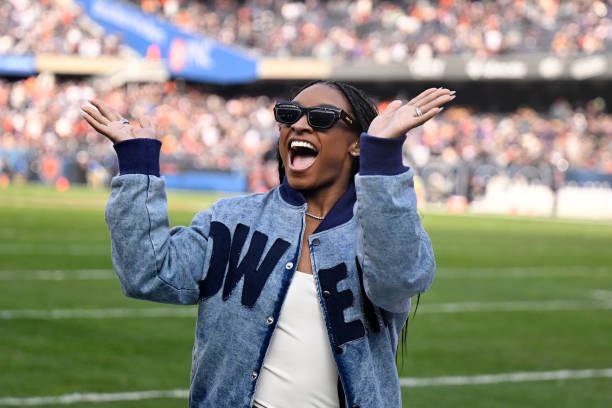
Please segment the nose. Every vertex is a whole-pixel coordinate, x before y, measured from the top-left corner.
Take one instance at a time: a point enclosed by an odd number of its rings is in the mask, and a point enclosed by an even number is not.
[[[306,114],[304,114],[293,124],[291,126],[292,129],[297,132],[312,131],[312,128],[308,123]]]

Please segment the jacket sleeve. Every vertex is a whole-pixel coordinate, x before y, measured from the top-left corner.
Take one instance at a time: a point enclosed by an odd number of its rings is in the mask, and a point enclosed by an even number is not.
[[[206,252],[210,222],[210,211],[198,213],[189,227],[177,227],[170,229],[169,224],[164,180],[159,175],[159,152],[161,145],[159,141],[151,139],[134,139],[128,141],[120,142],[115,145],[119,160],[120,175],[112,179],[111,186],[111,195],[106,207],[105,217],[111,235],[112,261],[126,296],[166,303],[179,304],[196,304],[199,298],[199,284],[206,266]]]
[[[403,166],[401,149],[404,139],[383,139],[362,134],[360,145],[361,152],[359,173],[355,178],[357,200],[355,210],[355,214],[358,225],[358,257],[364,273],[364,287],[368,296],[373,303],[386,310],[398,313],[410,311],[410,297],[427,290],[431,286],[435,271],[435,261],[431,241],[423,228],[418,214],[412,169]]]

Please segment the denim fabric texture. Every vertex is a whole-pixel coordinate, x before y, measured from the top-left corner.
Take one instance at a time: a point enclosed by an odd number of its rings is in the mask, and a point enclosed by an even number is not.
[[[259,373],[287,291],[298,264],[305,221],[306,204],[303,196],[286,182],[267,193],[220,199],[208,210],[198,213],[188,227],[169,228],[164,179],[141,168],[144,174],[122,174],[112,179],[112,192],[106,208],[106,219],[111,235],[113,262],[125,296],[172,304],[199,305],[191,373],[189,406],[193,408],[214,407],[251,408]],[[367,157],[367,175],[356,175],[353,183],[314,233],[308,238],[313,274],[329,338],[329,344],[335,359],[348,407],[401,407],[400,389],[395,360],[399,336],[410,310],[410,298],[429,289],[434,276],[435,264],[431,243],[421,224],[417,211],[412,170],[401,166],[401,162],[394,167],[386,163],[380,174],[376,174],[373,157]],[[382,142],[362,134],[361,154],[373,156]],[[130,157],[120,157],[120,163],[129,163]],[[134,145],[147,142],[133,140]],[[358,269],[362,269],[362,286]],[[133,146],[128,151],[139,150]]]

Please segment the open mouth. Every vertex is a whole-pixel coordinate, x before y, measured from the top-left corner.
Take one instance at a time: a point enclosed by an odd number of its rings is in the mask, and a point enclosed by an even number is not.
[[[297,140],[290,141],[289,150],[289,161],[291,170],[302,171],[310,167],[315,161],[319,151],[309,142]]]

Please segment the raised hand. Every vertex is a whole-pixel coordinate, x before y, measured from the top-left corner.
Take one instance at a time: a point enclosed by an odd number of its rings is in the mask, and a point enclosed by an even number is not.
[[[375,118],[371,123],[367,133],[372,136],[383,138],[396,138],[402,136],[411,129],[421,125],[437,114],[442,110],[441,106],[449,102],[455,98],[455,92],[444,88],[431,88],[426,90],[405,104],[398,100],[391,102],[384,111]]]
[[[134,127],[126,120],[121,117],[117,111],[111,108],[99,100],[95,99],[90,101],[93,106],[86,105],[81,108],[83,118],[97,131],[106,137],[114,143],[135,138],[155,138],[155,131],[150,120],[146,118],[139,119],[140,127]]]

